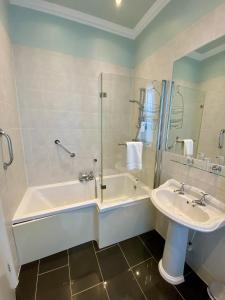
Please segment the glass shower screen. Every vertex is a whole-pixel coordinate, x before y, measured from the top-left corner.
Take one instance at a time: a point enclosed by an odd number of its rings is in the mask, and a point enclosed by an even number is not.
[[[159,119],[161,86],[161,82],[127,76],[102,73],[99,78],[99,138],[100,176],[101,202],[124,201],[128,199],[139,196],[144,191],[140,188],[145,186],[153,187],[156,147]],[[143,143],[142,166],[142,170],[129,171],[127,167],[127,147],[126,143],[130,141],[140,141]]]

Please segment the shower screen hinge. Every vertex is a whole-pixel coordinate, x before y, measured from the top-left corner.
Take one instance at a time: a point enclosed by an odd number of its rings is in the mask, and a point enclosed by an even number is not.
[[[101,185],[101,189],[103,190],[106,189],[106,185]]]
[[[106,98],[107,97],[107,93],[105,92],[101,92],[100,94],[100,98]]]

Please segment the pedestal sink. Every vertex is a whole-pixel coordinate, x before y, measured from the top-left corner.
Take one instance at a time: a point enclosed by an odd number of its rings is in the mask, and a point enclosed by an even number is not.
[[[209,195],[205,196],[205,207],[192,202],[201,198],[203,191],[197,188],[191,186],[185,185],[184,190],[184,194],[179,194],[179,190],[181,186],[179,182],[173,179],[172,178],[158,188],[153,190],[151,200],[155,207],[162,213],[169,218],[169,223],[166,241],[163,256],[159,263],[159,270],[161,275],[165,280],[174,285],[182,283],[184,279],[183,273],[186,255],[189,229],[204,232],[211,232],[225,225],[225,203],[222,202]]]

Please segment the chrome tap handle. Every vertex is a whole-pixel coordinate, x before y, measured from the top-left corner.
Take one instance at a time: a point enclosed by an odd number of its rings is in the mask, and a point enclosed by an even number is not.
[[[201,192],[202,195],[201,200],[205,201],[206,200],[206,196],[210,195],[209,194],[204,192]]]
[[[203,192],[200,193],[204,196],[208,196],[210,194]]]
[[[193,208],[195,205],[206,206],[206,196],[210,195],[209,194],[204,192],[201,192],[202,195],[200,199],[194,200],[192,202]]]
[[[174,190],[174,192],[179,192],[180,195],[184,195],[184,188],[185,184],[184,183],[180,183],[181,185],[180,189]]]

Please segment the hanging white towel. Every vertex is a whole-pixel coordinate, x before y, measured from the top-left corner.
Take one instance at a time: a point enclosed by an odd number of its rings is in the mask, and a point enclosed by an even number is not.
[[[142,168],[142,157],[143,143],[141,142],[127,142],[127,169],[130,170],[141,170]]]
[[[185,139],[183,140],[184,144],[184,156],[193,156],[193,140],[191,139]]]

